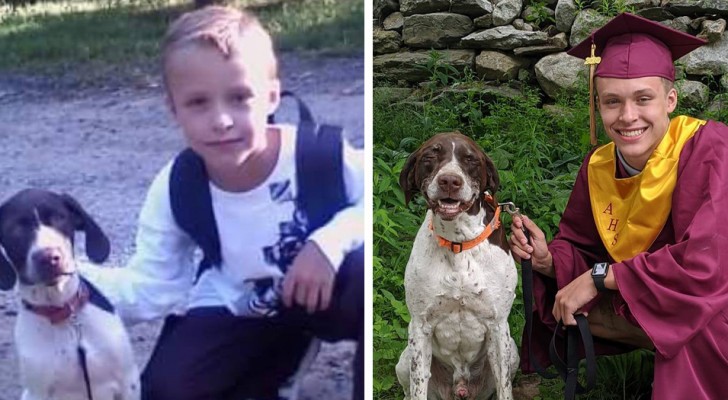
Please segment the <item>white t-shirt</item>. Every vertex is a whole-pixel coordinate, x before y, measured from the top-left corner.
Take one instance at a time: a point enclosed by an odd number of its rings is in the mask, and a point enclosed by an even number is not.
[[[212,203],[221,245],[222,265],[207,269],[195,284],[198,265],[195,255],[196,246],[188,235],[178,227],[171,212],[169,193],[169,180],[172,162],[168,163],[158,174],[151,185],[140,215],[136,240],[136,251],[126,268],[101,268],[89,265],[81,266],[82,273],[94,284],[98,286],[115,306],[122,318],[131,323],[163,317],[171,313],[182,314],[189,308],[205,306],[225,306],[236,315],[247,314],[241,308],[254,280],[265,278],[283,278],[283,272],[278,264],[276,246],[289,231],[299,226],[294,217],[296,189],[295,147],[296,139],[295,127],[281,124],[281,149],[276,167],[264,183],[249,191],[233,193],[224,191],[210,183]],[[352,148],[347,142],[344,147],[344,181],[349,202],[354,205],[338,212],[328,224],[312,233],[309,238],[318,245],[336,270],[346,255],[363,244],[364,231],[363,194],[363,152]]]

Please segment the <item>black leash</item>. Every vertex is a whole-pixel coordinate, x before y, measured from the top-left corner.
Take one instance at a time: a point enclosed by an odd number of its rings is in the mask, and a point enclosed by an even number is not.
[[[538,374],[547,379],[557,378],[558,374],[548,372],[544,367],[542,367],[533,353],[532,339],[533,311],[533,278],[532,259],[521,259],[522,275],[522,289],[524,302],[525,316],[526,321],[525,325],[529,359],[531,366],[535,369]],[[530,244],[530,233],[524,226],[523,232],[526,237],[528,246]]]
[[[563,326],[562,321],[558,322],[549,347],[550,358],[565,383],[565,399],[570,400],[575,399],[576,394],[583,394],[591,390],[596,385],[596,364],[594,348],[592,336],[589,330],[587,319],[582,313],[574,315],[577,323],[577,327],[569,326],[566,330],[565,344],[566,350],[566,363],[559,356],[556,347],[556,334]],[[587,384],[584,388],[578,381],[579,356],[577,347],[580,337],[583,343],[583,347],[585,351]]]
[[[93,400],[89,375],[87,366],[86,359],[85,349],[79,344],[77,350],[79,360],[82,370],[86,387],[87,396],[89,400]]]
[[[86,356],[85,350],[81,344],[82,335],[81,328],[81,324],[74,311],[71,315],[71,321],[75,330],[77,338],[77,352],[79,363],[81,367],[84,379],[86,390],[88,400],[93,400],[91,385]]]
[[[591,390],[596,385],[596,362],[592,336],[589,330],[585,315],[580,314],[575,315],[578,327],[566,327],[565,345],[566,349],[566,363],[560,358],[556,349],[556,340],[557,334],[563,327],[562,321],[558,322],[550,343],[549,350],[550,358],[558,373],[551,373],[542,367],[533,353],[532,338],[533,312],[533,276],[532,259],[521,259],[522,275],[522,287],[525,316],[525,326],[529,360],[531,365],[538,374],[547,379],[552,379],[559,376],[565,381],[565,400],[574,400],[576,394],[582,394]],[[585,350],[587,373],[587,387],[582,387],[578,382],[578,372],[579,356],[577,347],[580,333]],[[499,204],[512,216],[521,216],[519,210],[512,202]],[[522,230],[527,240],[527,244],[531,245],[530,233],[524,226]]]

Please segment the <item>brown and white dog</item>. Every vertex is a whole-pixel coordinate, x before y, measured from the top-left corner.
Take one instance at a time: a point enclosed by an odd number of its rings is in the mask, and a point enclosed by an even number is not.
[[[101,294],[78,274],[73,251],[74,235],[76,231],[84,231],[86,253],[93,262],[102,262],[109,255],[109,241],[97,224],[72,197],[30,188],[16,194],[0,206],[0,290],[15,288],[21,303],[15,328],[15,340],[18,352],[24,400],[136,400],[140,398],[139,372],[135,363],[129,338],[119,317],[113,313],[113,308]]]
[[[508,318],[515,295],[517,271],[505,239],[505,233],[498,220],[497,205],[486,193],[495,194],[499,184],[497,171],[493,163],[473,140],[459,133],[440,133],[430,139],[408,158],[399,178],[407,203],[418,192],[426,198],[429,209],[415,239],[405,274],[406,301],[411,316],[408,345],[402,354],[396,368],[398,379],[404,390],[405,399],[487,399],[496,391],[498,400],[512,399],[512,380],[518,364],[517,348],[510,335]]]

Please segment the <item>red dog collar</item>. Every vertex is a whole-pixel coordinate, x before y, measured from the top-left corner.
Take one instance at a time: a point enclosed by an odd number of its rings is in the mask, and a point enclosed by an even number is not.
[[[28,310],[36,314],[46,317],[54,325],[62,322],[68,319],[72,315],[83,307],[89,301],[89,290],[83,282],[80,282],[78,291],[76,293],[71,299],[61,306],[39,305],[35,305],[23,300],[22,301],[23,306]]]

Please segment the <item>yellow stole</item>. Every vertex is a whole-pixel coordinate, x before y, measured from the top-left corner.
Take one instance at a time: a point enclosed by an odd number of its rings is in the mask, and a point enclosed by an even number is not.
[[[643,170],[637,175],[621,179],[615,179],[617,158],[613,141],[599,148],[591,155],[588,166],[588,184],[593,216],[601,239],[606,249],[615,261],[620,262],[648,249],[657,237],[666,222],[671,209],[672,194],[676,183],[679,157],[684,145],[706,121],[679,115],[671,121],[667,132],[648,160]]]

